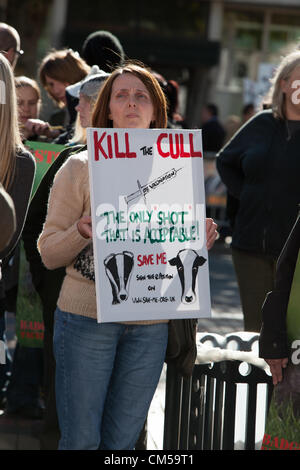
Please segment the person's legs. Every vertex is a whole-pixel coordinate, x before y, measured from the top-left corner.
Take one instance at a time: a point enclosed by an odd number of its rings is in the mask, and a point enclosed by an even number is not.
[[[43,316],[45,328],[44,333],[44,346],[43,350],[44,356],[44,384],[45,406],[43,425],[43,429],[40,435],[40,450],[57,450],[60,436],[57,414],[56,408],[55,391],[55,361],[53,351],[53,335],[54,315],[55,307],[53,310],[49,309],[43,309]]]
[[[267,293],[274,288],[274,284],[276,264],[276,260],[262,255],[258,255],[242,250],[232,249],[232,254],[234,266],[238,282],[244,318],[244,327],[245,331],[250,331],[259,332],[261,327],[261,309]]]
[[[40,392],[43,369],[43,356],[41,348],[36,348],[23,346],[18,343],[14,355],[11,378],[7,392],[7,404],[6,413],[18,413],[25,417],[42,419],[42,410],[40,404]]]
[[[60,436],[56,406],[55,391],[55,362],[53,350],[54,314],[61,287],[65,274],[65,269],[60,268],[52,271],[46,269],[43,274],[43,282],[39,285],[36,288],[41,299],[43,310],[44,332],[43,350],[44,354],[44,386],[45,406],[43,424],[43,429],[40,435],[40,450],[57,450]]]
[[[54,351],[56,362],[56,401],[61,437],[59,444],[59,449],[74,449],[88,450],[99,448],[101,437],[101,424],[104,405],[114,363],[118,340],[124,329],[124,325],[108,323],[99,324],[96,320],[81,316],[63,312],[57,309],[55,318],[54,341]]]
[[[104,409],[102,424],[101,441],[100,449],[128,450],[133,449],[137,441],[139,434],[142,429],[154,394],[160,377],[164,361],[168,336],[168,323],[148,325],[126,325],[126,329],[119,341],[112,378],[110,382]]]
[[[12,358],[9,352],[9,350],[5,341],[5,331],[6,327],[5,322],[5,312],[3,308],[2,310],[0,304],[0,341],[4,342],[5,354],[5,364],[0,364],[0,409],[4,409],[6,407],[7,397],[7,387],[11,375],[12,363]]]

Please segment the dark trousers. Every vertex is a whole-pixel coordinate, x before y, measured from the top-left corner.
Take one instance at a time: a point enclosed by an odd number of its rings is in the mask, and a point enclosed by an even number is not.
[[[17,344],[12,365],[11,377],[7,391],[7,409],[11,411],[17,411],[25,406],[39,406],[40,390],[42,385],[43,367],[43,354],[41,348],[36,348],[23,346],[18,343]]]
[[[43,283],[37,290],[41,299],[43,307],[44,335],[44,382],[45,408],[43,429],[40,438],[40,450],[57,450],[60,434],[56,408],[55,387],[55,361],[53,351],[54,314],[56,307],[57,301],[65,273],[64,269],[56,269],[58,270],[45,272]]]
[[[232,249],[233,262],[237,278],[244,318],[244,327],[245,331],[259,332],[261,327],[261,309],[267,293],[273,289],[274,285],[276,266],[276,260],[263,255],[258,255],[242,250]]]

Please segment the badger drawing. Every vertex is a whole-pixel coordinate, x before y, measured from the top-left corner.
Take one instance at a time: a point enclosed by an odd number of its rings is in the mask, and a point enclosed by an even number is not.
[[[123,251],[122,253],[111,254],[104,259],[105,272],[110,282],[112,290],[112,295],[113,297],[112,304],[118,304],[122,302],[127,300],[128,296],[129,286],[131,276],[134,264],[134,257],[133,253],[127,251]]]

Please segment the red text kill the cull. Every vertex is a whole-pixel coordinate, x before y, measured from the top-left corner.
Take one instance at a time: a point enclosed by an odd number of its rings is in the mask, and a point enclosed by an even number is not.
[[[99,161],[103,158],[107,160],[115,158],[137,158],[136,152],[130,150],[131,146],[129,133],[125,132],[123,137],[116,132],[109,134],[105,131],[99,134],[96,130],[93,134],[94,148],[94,157],[95,161]],[[154,145],[156,146],[157,152],[161,157],[166,158],[170,157],[174,159],[181,158],[187,158],[202,157],[202,153],[200,149],[195,149],[194,144],[194,137],[193,133],[160,133]],[[188,151],[184,148],[188,148]]]

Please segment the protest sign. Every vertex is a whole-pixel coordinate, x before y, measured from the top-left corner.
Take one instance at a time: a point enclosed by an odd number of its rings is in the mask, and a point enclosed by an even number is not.
[[[21,261],[19,281],[19,288],[17,302],[16,325],[16,331],[19,343],[22,345],[30,347],[43,347],[44,327],[41,302],[37,293],[32,286],[30,287],[28,280],[29,272],[29,266],[26,260],[24,250],[22,245],[21,250]],[[36,171],[31,196],[32,199],[43,177],[59,154],[65,147],[60,145],[36,141],[26,141],[25,146],[31,152],[35,159],[36,163]]]
[[[20,345],[28,347],[43,347],[44,331],[44,325],[41,301],[37,292],[32,284],[31,279],[29,265],[28,261],[26,259],[23,242],[20,243],[20,261],[19,276],[17,301],[16,318],[16,334]]]
[[[205,240],[205,202],[201,130],[139,129],[91,129],[87,129],[94,260],[98,321],[103,322],[210,317],[210,297],[207,250]]]
[[[59,145],[50,143],[46,143],[37,141],[26,141],[25,145],[35,158],[36,164],[36,170],[35,177],[32,190],[31,198],[33,197],[44,175],[62,150],[65,148],[63,145]]]

